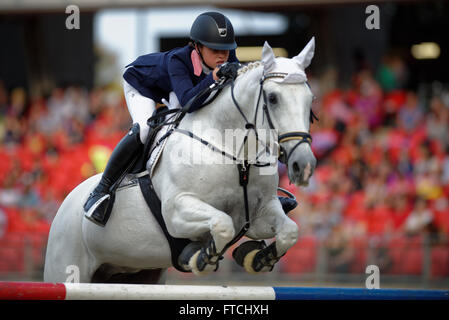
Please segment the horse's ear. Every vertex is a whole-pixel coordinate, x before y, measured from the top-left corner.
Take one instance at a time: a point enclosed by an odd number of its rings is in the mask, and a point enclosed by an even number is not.
[[[300,53],[296,56],[292,58],[292,59],[298,63],[300,67],[304,70],[309,66],[314,55],[315,45],[315,39],[313,36],[312,38]]]
[[[273,51],[267,41],[265,41],[262,51],[262,62],[264,67],[264,71],[267,72],[273,69],[274,69],[275,63],[275,56]]]

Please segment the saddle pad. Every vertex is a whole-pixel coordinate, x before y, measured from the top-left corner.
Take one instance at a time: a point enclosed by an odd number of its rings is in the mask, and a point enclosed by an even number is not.
[[[146,167],[150,174],[150,178],[152,179],[153,173],[162,154],[164,148],[168,139],[169,138],[165,138],[159,145],[159,140],[170,130],[174,127],[175,124],[171,124],[169,125],[163,126],[157,134],[152,144],[151,149],[152,151],[146,165]],[[179,113],[175,115],[167,115],[165,119],[172,118],[170,121],[172,122],[174,120],[179,116]]]

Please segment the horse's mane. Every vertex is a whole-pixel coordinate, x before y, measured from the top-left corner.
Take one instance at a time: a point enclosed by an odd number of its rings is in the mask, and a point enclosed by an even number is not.
[[[242,66],[238,71],[237,75],[239,76],[244,74],[250,70],[254,69],[262,65],[262,62],[260,61],[253,61],[255,62],[250,62]]]

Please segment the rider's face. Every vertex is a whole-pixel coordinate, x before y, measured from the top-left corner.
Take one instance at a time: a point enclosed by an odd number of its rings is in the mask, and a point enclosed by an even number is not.
[[[203,57],[204,61],[208,66],[212,68],[216,68],[217,66],[222,64],[228,60],[229,56],[229,50],[219,50],[211,49],[207,47],[204,46],[200,46],[199,50],[200,50]]]

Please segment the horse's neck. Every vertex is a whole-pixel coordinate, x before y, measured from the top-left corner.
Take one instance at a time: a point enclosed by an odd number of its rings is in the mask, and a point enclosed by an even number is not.
[[[241,111],[239,111],[231,95],[231,86],[226,87],[212,103],[193,113],[187,115],[181,124],[180,128],[188,130],[197,136],[210,143],[222,151],[232,155],[241,160],[245,159],[249,161],[259,159],[259,154],[267,147],[272,147],[271,139],[274,137],[268,133],[268,124],[266,120],[262,122],[263,114],[262,107],[260,104],[256,122],[254,123],[256,108],[258,103],[263,104],[262,98],[258,102],[260,85],[259,79],[262,75],[263,67],[256,67],[249,68],[236,79],[234,86],[234,97]],[[254,131],[245,127],[247,121],[252,124],[256,124],[257,138]],[[260,129],[266,129],[262,132]]]
[[[231,86],[225,88],[213,102],[201,109],[189,115],[185,120],[182,127],[192,130],[194,126],[198,127],[198,123],[200,120],[202,129],[216,129],[223,132],[230,129],[244,129],[246,123],[243,117],[238,110],[231,96]],[[242,74],[236,79],[234,87],[234,95],[237,102],[248,121],[252,123],[254,120],[254,115],[259,86],[259,79],[262,74],[262,67],[257,67]]]

